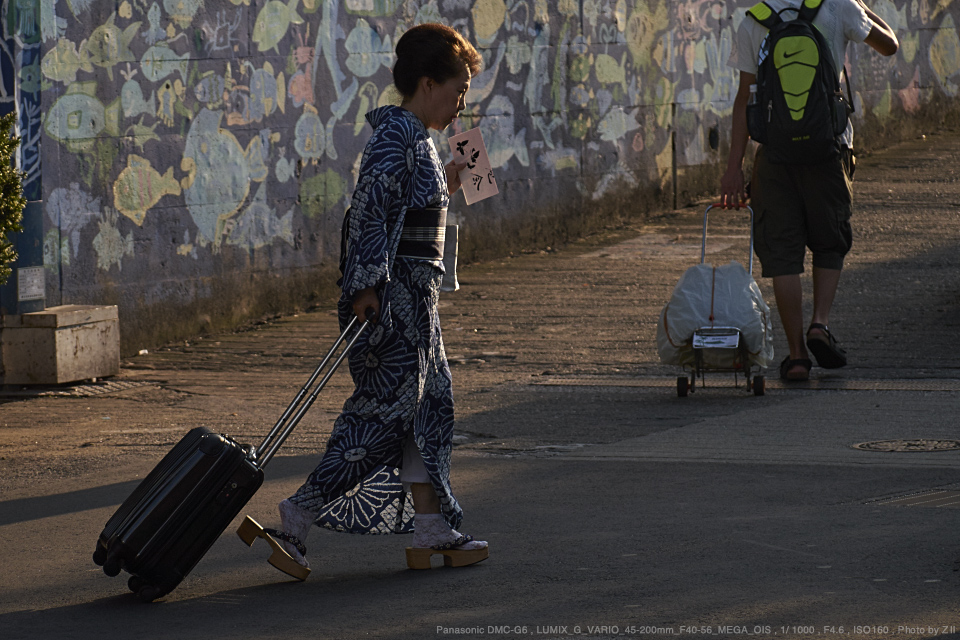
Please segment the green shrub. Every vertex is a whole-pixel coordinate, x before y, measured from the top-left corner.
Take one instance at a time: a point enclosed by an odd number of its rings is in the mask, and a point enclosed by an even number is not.
[[[22,182],[25,176],[24,172],[17,170],[14,160],[14,155],[20,143],[20,138],[12,134],[16,120],[16,113],[12,112],[0,118],[0,284],[5,284],[11,273],[11,266],[17,258],[17,254],[7,235],[23,230],[20,224],[26,200],[23,196]]]

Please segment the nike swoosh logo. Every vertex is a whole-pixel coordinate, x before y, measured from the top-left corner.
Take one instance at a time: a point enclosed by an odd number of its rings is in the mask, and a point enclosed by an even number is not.
[[[788,58],[798,54],[802,52],[801,50],[797,50],[789,53],[784,53],[783,56],[784,58]]]

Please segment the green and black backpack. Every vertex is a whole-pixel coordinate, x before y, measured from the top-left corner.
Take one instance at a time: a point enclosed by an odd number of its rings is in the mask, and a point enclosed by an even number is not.
[[[767,158],[772,162],[783,164],[815,164],[834,156],[840,151],[840,140],[852,109],[842,95],[837,69],[830,49],[821,32],[812,22],[825,0],[803,0],[796,19],[785,21],[764,1],[748,10],[748,15],[770,31],[760,47],[756,96],[747,107],[748,130],[752,139],[764,145]]]

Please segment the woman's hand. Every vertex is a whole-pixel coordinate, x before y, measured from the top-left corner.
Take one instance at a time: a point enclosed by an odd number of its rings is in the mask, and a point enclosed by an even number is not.
[[[360,321],[364,321],[368,319],[366,313],[367,309],[372,309],[373,313],[369,319],[375,323],[380,314],[380,301],[374,288],[367,288],[357,292],[353,301],[353,311]]]
[[[452,161],[445,166],[449,194],[452,195],[462,186],[459,174],[467,166],[467,162],[459,163]]]

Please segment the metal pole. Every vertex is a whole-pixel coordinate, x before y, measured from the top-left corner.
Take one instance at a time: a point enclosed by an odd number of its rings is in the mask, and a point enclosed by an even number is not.
[[[276,439],[262,458],[258,460],[258,466],[263,469],[300,421],[316,399],[321,391],[345,358],[349,355],[350,350],[365,331],[372,324],[368,319],[360,327],[318,385],[286,426],[281,434]]]
[[[320,363],[306,383],[300,390],[295,398],[290,404],[269,433],[264,439],[256,451],[258,458],[264,451],[270,442],[283,427],[293,412],[298,407],[337,349],[358,320],[357,316],[353,316],[344,331],[339,337]]]

